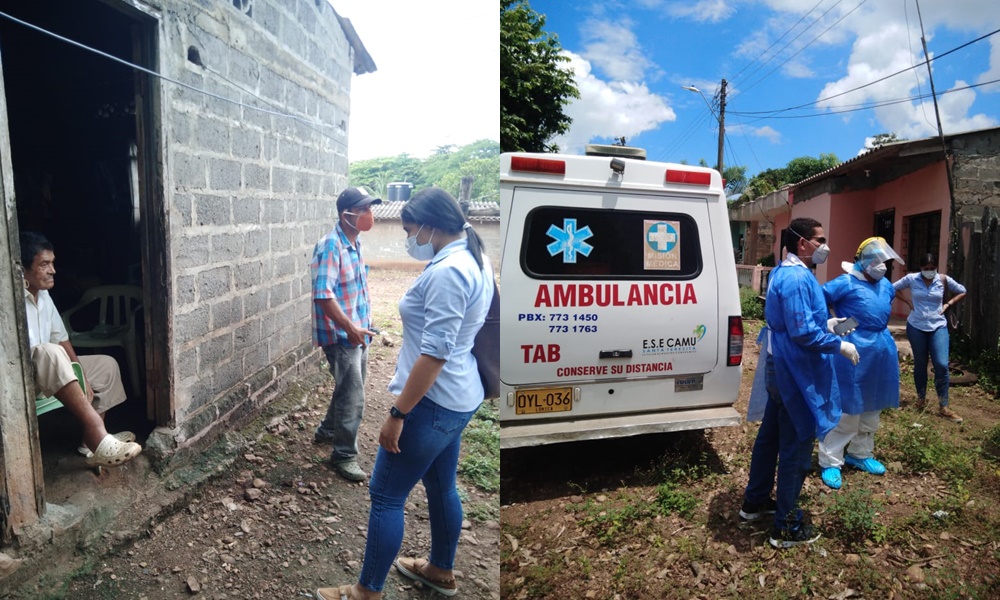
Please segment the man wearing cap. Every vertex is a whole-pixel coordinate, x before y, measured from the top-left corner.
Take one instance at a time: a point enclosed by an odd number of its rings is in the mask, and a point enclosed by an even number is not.
[[[351,481],[363,481],[368,477],[357,462],[357,435],[364,411],[364,386],[367,375],[368,344],[372,335],[369,291],[367,281],[367,268],[363,259],[360,232],[370,230],[374,224],[370,205],[381,203],[381,199],[375,198],[362,188],[350,187],[343,191],[337,198],[338,221],[333,230],[316,244],[311,264],[313,307],[312,316],[314,345],[323,347],[335,383],[332,397],[325,417],[315,432],[314,443],[332,443],[331,465],[338,474]]]

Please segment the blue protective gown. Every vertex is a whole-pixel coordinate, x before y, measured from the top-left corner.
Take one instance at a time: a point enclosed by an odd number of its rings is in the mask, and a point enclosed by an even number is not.
[[[834,355],[839,354],[841,338],[827,331],[828,311],[823,291],[812,272],[794,254],[789,257],[773,270],[770,277],[765,307],[766,322],[771,333],[771,346],[781,399],[794,425],[800,440],[810,439],[814,436],[822,440],[837,424],[841,415],[839,391],[834,370]]]
[[[856,346],[861,359],[857,367],[841,355],[834,358],[843,413],[855,415],[899,406],[899,368],[897,347],[887,328],[891,312],[891,305],[895,295],[894,287],[885,277],[873,283],[848,274],[844,274],[825,284],[823,290],[828,305],[832,307],[838,317],[854,317],[859,323],[858,327],[844,338]]]

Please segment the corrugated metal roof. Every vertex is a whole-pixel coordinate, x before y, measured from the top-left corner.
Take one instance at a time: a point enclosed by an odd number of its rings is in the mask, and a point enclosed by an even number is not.
[[[500,218],[500,213],[499,204],[494,202],[472,201],[469,205],[469,213],[468,220],[472,222],[499,222]],[[376,220],[399,220],[401,212],[406,203],[405,201],[391,201],[379,204],[372,207],[372,214]]]

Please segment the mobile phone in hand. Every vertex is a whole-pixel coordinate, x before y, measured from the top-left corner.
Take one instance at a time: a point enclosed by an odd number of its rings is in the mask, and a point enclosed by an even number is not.
[[[833,326],[833,330],[836,335],[843,336],[857,328],[858,324],[857,320],[853,317],[850,317],[845,320]]]

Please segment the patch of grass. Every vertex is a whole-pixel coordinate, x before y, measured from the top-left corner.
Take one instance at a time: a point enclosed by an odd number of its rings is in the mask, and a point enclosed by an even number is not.
[[[499,492],[500,486],[500,448],[498,416],[498,406],[492,402],[484,402],[463,433],[464,453],[459,462],[458,471],[461,475],[478,488],[489,493]]]
[[[527,598],[539,598],[547,596],[554,591],[554,583],[555,577],[560,569],[546,565],[531,565],[527,570],[524,581],[524,589],[527,594]]]
[[[876,543],[882,543],[887,538],[887,531],[884,525],[877,522],[876,518],[885,505],[872,497],[871,490],[863,489],[845,490],[831,496],[833,500],[826,513],[832,518],[833,522],[829,528],[833,535],[839,538],[848,546],[855,546],[869,540]]]
[[[758,298],[759,292],[747,287],[739,287],[742,314],[743,320],[758,320],[763,319],[763,306]]]
[[[992,460],[1000,462],[1000,425],[996,425],[991,429],[986,432],[984,441],[983,442],[983,455]]]
[[[914,471],[921,472],[933,471],[945,479],[954,483],[968,481],[974,476],[977,457],[976,453],[943,440],[938,430],[930,426],[912,427],[886,429],[881,446],[889,454]]]
[[[684,517],[688,517],[698,505],[698,499],[692,493],[681,488],[678,483],[671,481],[660,484],[656,489],[656,504],[661,514],[666,514],[675,513]]]
[[[480,523],[492,520],[498,520],[500,511],[498,502],[478,502],[464,507],[466,515],[469,519]]]

